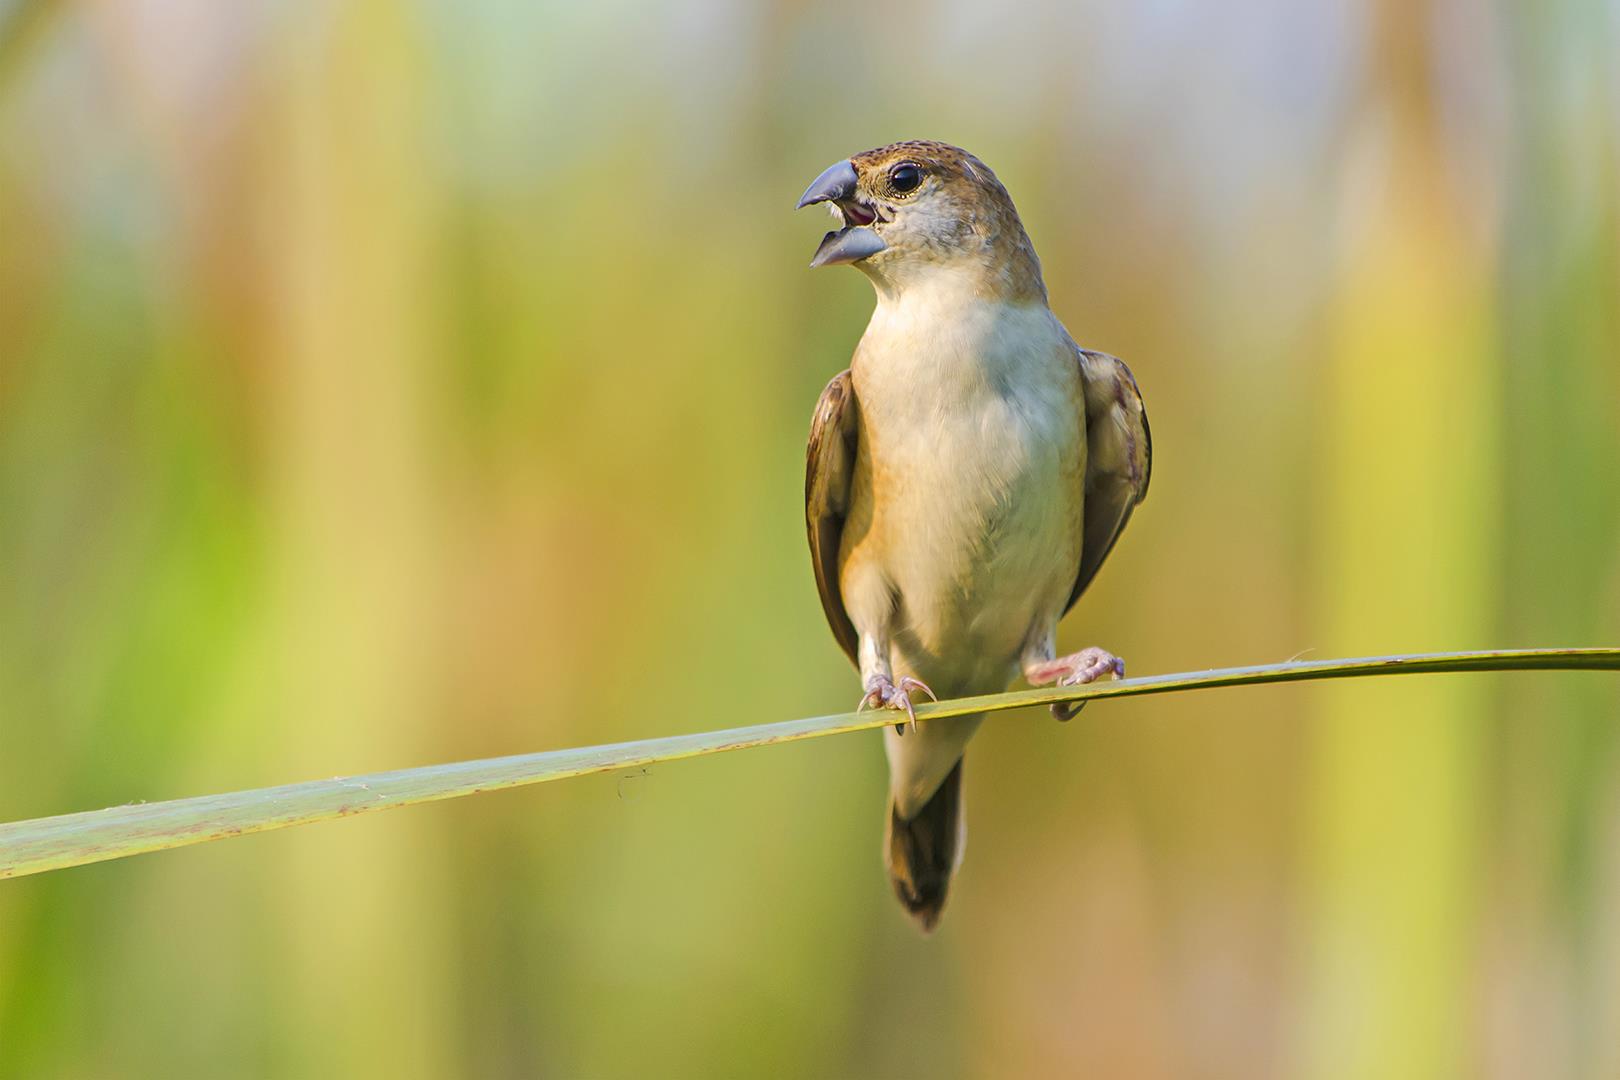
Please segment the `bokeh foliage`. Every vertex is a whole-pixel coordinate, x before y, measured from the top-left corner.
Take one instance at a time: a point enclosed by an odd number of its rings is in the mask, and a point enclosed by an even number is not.
[[[1112,646],[1142,672],[1384,651],[1620,641],[1620,15],[1592,1],[1157,5],[867,5],[11,2],[1,16],[0,100],[0,821],[121,802],[838,711],[857,689],[820,619],[799,525],[802,439],[816,391],[845,361],[871,302],[857,274],[803,269],[822,226],[788,210],[806,181],[836,157],[901,136],[939,136],[974,148],[1008,181],[1044,259],[1055,308],[1082,342],[1126,357],[1147,394],[1158,452],[1152,496],[1063,634]],[[8,883],[0,888],[0,1075],[618,1075],[1603,1076],[1620,1069],[1620,835],[1613,680],[1594,675],[1270,690],[1095,706],[1066,728],[1035,715],[987,730],[967,765],[972,843],[940,935],[921,941],[893,908],[877,858],[884,772],[875,740],[852,736]]]

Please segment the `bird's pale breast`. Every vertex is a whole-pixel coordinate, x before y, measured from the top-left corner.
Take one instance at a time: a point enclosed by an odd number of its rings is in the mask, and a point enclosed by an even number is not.
[[[1011,683],[1032,626],[1054,624],[1073,585],[1081,539],[1082,479],[1085,466],[1078,369],[1061,328],[1045,307],[922,294],[879,307],[856,355],[852,374],[862,430],[840,575],[847,606],[893,604],[897,612],[891,659],[897,672],[916,673],[943,696],[998,691]]]

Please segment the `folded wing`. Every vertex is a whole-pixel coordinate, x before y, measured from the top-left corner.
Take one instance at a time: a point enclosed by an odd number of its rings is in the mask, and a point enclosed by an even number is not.
[[[1094,577],[1127,524],[1135,506],[1146,497],[1151,473],[1151,435],[1142,397],[1128,367],[1115,356],[1078,349],[1084,396],[1088,450],[1087,470],[1084,479],[1083,534],[1081,558],[1076,581],[1064,612],[1074,605]]]
[[[817,585],[826,618],[838,642],[853,664],[856,660],[858,635],[844,608],[839,584],[838,557],[848,508],[856,450],[855,412],[850,372],[846,369],[829,382],[815,406],[807,450],[805,493],[807,531]]]

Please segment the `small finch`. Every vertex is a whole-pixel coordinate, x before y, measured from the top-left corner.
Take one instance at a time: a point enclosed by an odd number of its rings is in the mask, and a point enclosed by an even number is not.
[[[898,710],[906,719],[883,732],[891,777],[883,854],[898,899],[926,932],[936,925],[964,848],[961,758],[982,716],[935,720],[918,728],[911,710],[918,695],[948,697],[1001,692],[1020,674],[1032,684],[1071,685],[1125,672],[1121,660],[1099,647],[1057,657],[1056,625],[1089,584],[1148,489],[1152,446],[1143,401],[1130,370],[1115,357],[1079,348],[1050,309],[1038,259],[1007,191],[987,166],[962,149],[932,141],[907,141],[855,155],[830,167],[812,183],[797,205],[831,204],[843,227],[825,236],[810,265],[854,264],[874,284],[878,305],[847,369],[832,379],[815,407],[807,452],[806,515],[813,566],[824,610],[837,641],[860,671],[865,705]]]

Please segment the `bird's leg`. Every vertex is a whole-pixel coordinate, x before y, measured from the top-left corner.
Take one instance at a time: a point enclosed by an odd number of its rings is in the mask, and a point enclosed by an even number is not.
[[[930,700],[938,700],[933,691],[922,681],[910,676],[903,676],[896,682],[893,678],[886,644],[874,636],[862,634],[860,640],[860,665],[865,693],[856,711],[871,707],[902,710],[907,714],[911,731],[916,729],[916,718],[910,694],[915,691],[926,694]],[[907,726],[896,723],[895,732],[904,735]]]
[[[1062,657],[1054,657],[1055,644],[1050,634],[1030,644],[1023,659],[1024,676],[1029,683],[1036,686],[1051,684],[1062,686],[1087,684],[1109,673],[1115,678],[1124,678],[1125,664],[1120,658],[1099,647],[1090,647]],[[1068,721],[1083,708],[1086,701],[1075,703],[1054,703],[1049,708],[1059,721]]]

